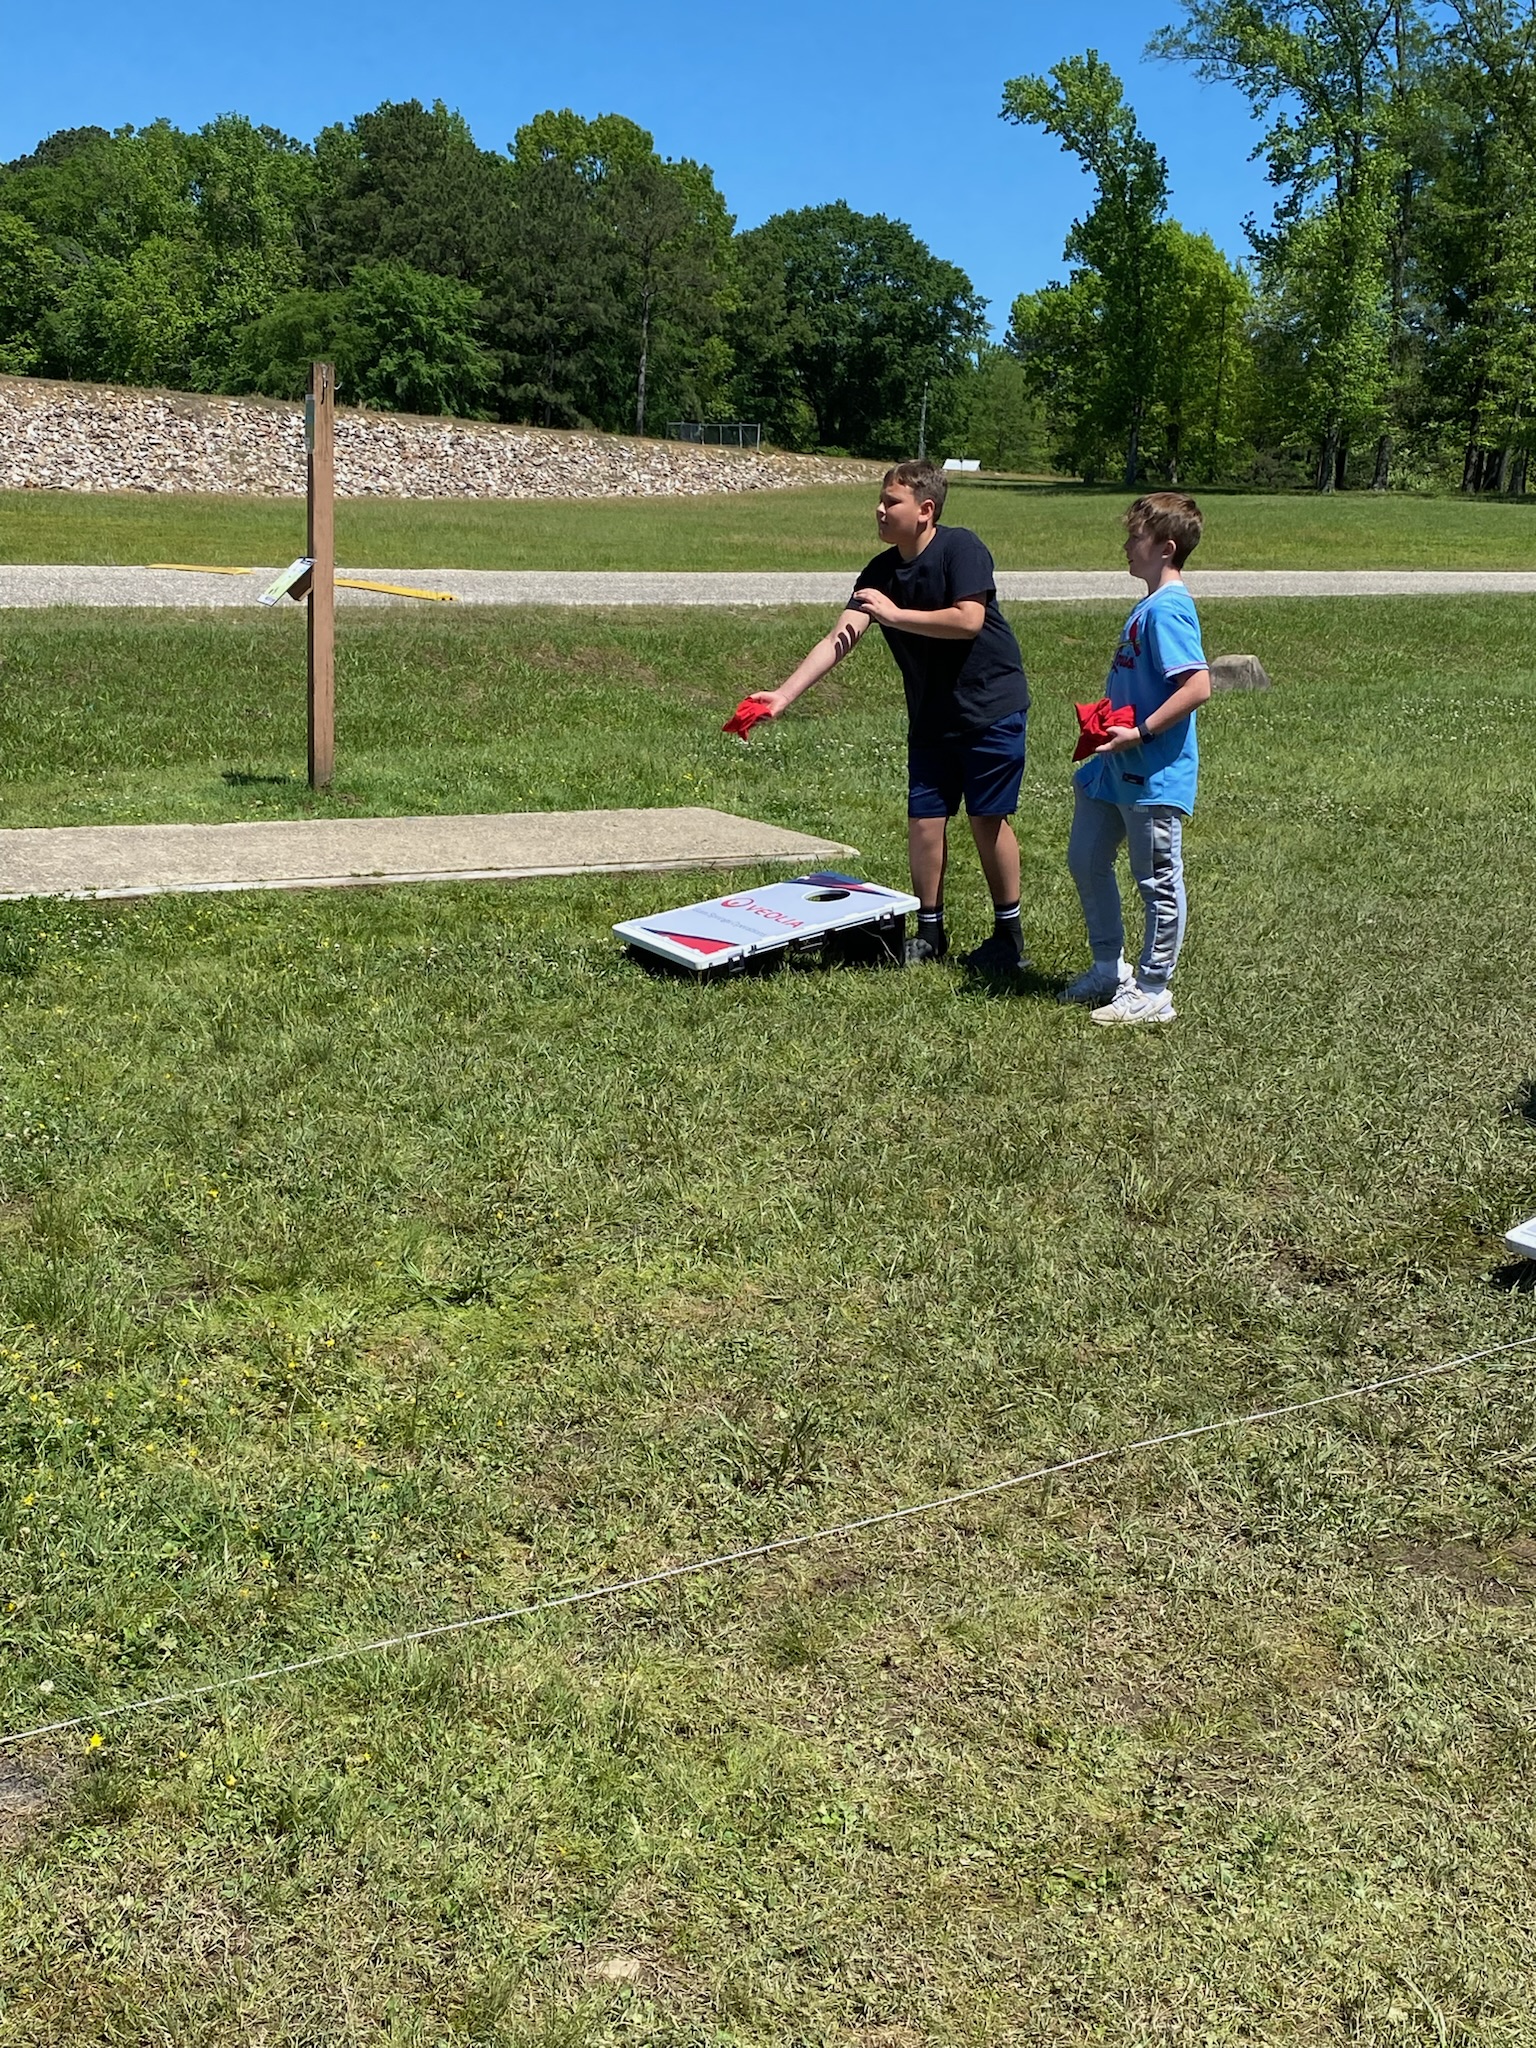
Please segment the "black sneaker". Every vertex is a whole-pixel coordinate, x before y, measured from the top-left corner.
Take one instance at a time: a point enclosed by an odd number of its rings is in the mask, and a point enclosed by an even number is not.
[[[1019,943],[1014,939],[995,930],[992,935],[979,946],[962,956],[961,965],[972,972],[998,976],[1019,974],[1027,968],[1028,962]]]
[[[942,935],[936,940],[920,935],[906,939],[904,949],[904,965],[913,966],[942,961],[948,954],[948,938]]]

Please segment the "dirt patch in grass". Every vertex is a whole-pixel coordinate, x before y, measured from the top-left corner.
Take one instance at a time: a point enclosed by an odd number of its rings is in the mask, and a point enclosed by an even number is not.
[[[661,1988],[664,1978],[662,1967],[648,1956],[621,1952],[598,1947],[588,1953],[584,1960],[584,1973],[592,1982],[607,1986],[640,1986],[653,1991]]]
[[[0,1756],[0,1851],[15,1848],[55,1813],[61,1801],[66,1781],[66,1773],[62,1765],[26,1763],[12,1753]]]
[[[1268,1259],[1271,1281],[1284,1293],[1293,1298],[1315,1290],[1334,1291],[1351,1287],[1357,1278],[1347,1267],[1320,1257],[1306,1247],[1277,1240]]]
[[[1518,1536],[1490,1552],[1470,1542],[1454,1539],[1435,1544],[1410,1544],[1397,1552],[1395,1561],[1400,1568],[1449,1583],[1468,1598],[1493,1606],[1513,1605],[1536,1597],[1536,1538]]]

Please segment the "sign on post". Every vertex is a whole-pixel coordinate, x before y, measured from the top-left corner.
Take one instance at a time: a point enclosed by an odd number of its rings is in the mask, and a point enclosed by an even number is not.
[[[308,557],[301,557],[282,570],[258,597],[257,603],[268,608],[275,605],[286,595],[298,601],[307,596],[313,564]]]
[[[305,432],[307,463],[307,560],[311,568],[307,598],[308,736],[309,784],[314,790],[330,785],[334,768],[334,617],[335,595],[334,507],[334,367],[329,363],[313,362],[305,404]]]

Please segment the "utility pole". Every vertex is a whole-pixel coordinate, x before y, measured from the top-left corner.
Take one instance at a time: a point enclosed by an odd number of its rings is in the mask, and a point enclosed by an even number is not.
[[[928,409],[929,385],[926,379],[922,391],[917,451],[917,457],[920,461],[926,458],[926,426]]]
[[[334,617],[335,595],[334,505],[334,368],[330,363],[314,362],[311,366],[305,406],[305,432],[307,463],[307,553],[311,563],[307,600],[308,729],[309,784],[313,790],[330,786],[334,769]]]

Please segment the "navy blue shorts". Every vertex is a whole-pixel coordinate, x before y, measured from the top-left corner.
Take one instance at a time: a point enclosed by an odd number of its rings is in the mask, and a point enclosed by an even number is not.
[[[1008,817],[1017,810],[1026,754],[1026,712],[1020,709],[967,739],[909,740],[909,818],[952,817],[963,803],[970,817]]]

